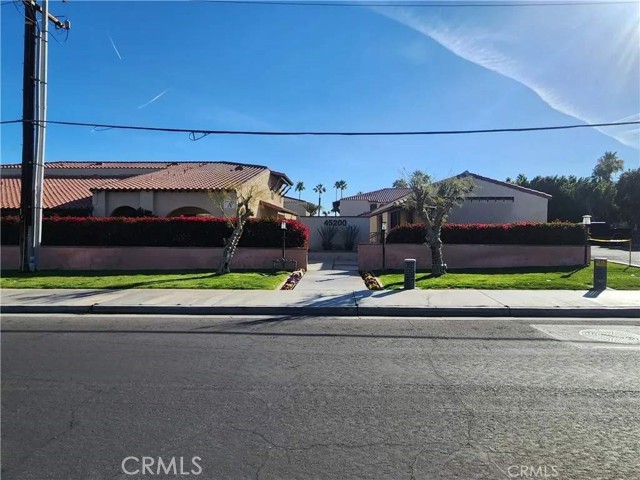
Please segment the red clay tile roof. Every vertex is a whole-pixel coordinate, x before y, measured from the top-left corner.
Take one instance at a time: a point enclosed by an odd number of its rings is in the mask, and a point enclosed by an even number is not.
[[[61,178],[45,178],[44,183],[43,208],[48,209],[78,209],[91,208],[92,204],[92,194],[90,189],[115,180],[112,178]],[[0,207],[8,209],[16,209],[20,207],[20,198],[21,178],[2,178],[0,181]]]
[[[407,195],[411,190],[407,188],[386,188],[370,192],[359,194],[341,199],[342,200],[362,200],[380,204],[392,202]]]
[[[171,165],[164,169],[154,172],[118,180],[93,188],[93,190],[112,190],[116,191],[131,190],[224,190],[246,182],[267,169],[266,167],[222,162],[183,162],[176,165]]]
[[[68,169],[80,169],[85,168],[106,169],[119,168],[134,169],[165,168],[173,163],[177,163],[179,162],[159,161],[138,162],[116,161],[54,161],[45,163],[45,168]],[[0,165],[0,168],[5,169],[20,169],[22,164],[18,163],[16,164],[4,164]]]

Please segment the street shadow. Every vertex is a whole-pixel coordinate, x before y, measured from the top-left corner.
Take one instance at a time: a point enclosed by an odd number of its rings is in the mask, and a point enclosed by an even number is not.
[[[247,326],[270,325],[274,325],[281,324],[293,321],[298,321],[309,317],[290,315],[288,316],[283,316],[252,320],[244,321],[233,322],[233,325],[240,326]],[[211,328],[209,327],[200,327],[196,330],[207,328]]]
[[[107,295],[125,289],[115,288],[102,288],[100,289],[89,289],[78,292],[68,292],[62,293],[58,291],[55,295],[56,303],[60,300],[69,300],[96,297],[103,295]],[[43,300],[43,295],[20,295],[19,300],[24,301],[32,301]],[[35,292],[41,289],[33,289]]]
[[[583,296],[585,298],[596,298],[605,290],[601,290],[591,289],[590,290],[586,292]]]
[[[400,293],[404,291],[404,289],[397,289],[393,290],[368,290],[356,292],[356,299],[358,300],[362,298],[371,298],[369,297],[383,298],[391,295],[395,295]]]
[[[553,338],[532,337],[482,336],[427,335],[415,334],[400,334],[396,335],[386,334],[329,333],[293,332],[285,332],[242,330],[146,330],[125,329],[111,330],[89,329],[2,329],[1,334],[40,334],[44,333],[65,335],[72,334],[104,334],[108,335],[119,334],[172,335],[212,335],[286,337],[331,338],[379,339],[402,340],[432,340],[479,341],[510,341],[550,343],[561,343],[566,341]],[[595,340],[585,340],[578,343],[587,343],[602,344],[603,342]]]

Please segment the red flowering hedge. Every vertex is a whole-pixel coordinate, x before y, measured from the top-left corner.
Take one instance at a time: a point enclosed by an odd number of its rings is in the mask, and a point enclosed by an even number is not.
[[[160,246],[183,247],[223,247],[223,239],[231,235],[232,229],[224,218],[198,217],[180,217],[166,218],[144,217],[131,218],[127,217],[53,217],[43,219],[43,234],[42,243],[46,245],[69,246]],[[267,219],[248,219],[239,246],[252,247],[282,247],[281,220]],[[287,220],[286,246],[291,248],[308,246],[309,228],[297,220]],[[0,222],[1,230],[1,244],[6,245],[17,245],[19,241],[19,217],[3,217]]]
[[[583,226],[579,224],[560,222],[546,223],[524,222],[501,224],[445,224],[442,229],[441,238],[444,244],[510,244],[533,245],[583,245],[585,240]],[[424,224],[404,224],[390,230],[387,239],[387,243],[424,243],[426,233]]]

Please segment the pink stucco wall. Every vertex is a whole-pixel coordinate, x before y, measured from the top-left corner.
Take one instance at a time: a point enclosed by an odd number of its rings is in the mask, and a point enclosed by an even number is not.
[[[128,270],[185,269],[216,269],[222,254],[222,248],[141,247],[70,247],[42,246],[40,270]],[[265,248],[238,248],[232,262],[232,269],[271,269],[273,260],[282,257],[281,249]],[[17,269],[19,265],[19,246],[3,246],[1,250],[1,269]],[[307,249],[289,247],[286,251],[286,257],[298,261],[298,268],[307,268]]]
[[[449,268],[484,268],[562,266],[575,266],[584,264],[584,246],[539,246],[517,245],[483,245],[457,244],[443,246],[444,261]],[[427,269],[431,267],[431,257],[430,250],[427,245],[407,244],[386,244],[386,269],[404,269],[404,259],[411,258],[416,259],[418,269]],[[380,270],[382,266],[382,244],[358,244],[358,264],[360,270]]]

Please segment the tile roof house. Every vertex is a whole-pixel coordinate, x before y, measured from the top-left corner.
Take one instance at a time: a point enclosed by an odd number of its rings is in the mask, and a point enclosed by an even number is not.
[[[526,221],[547,222],[548,201],[552,196],[542,192],[465,171],[456,178],[472,178],[474,185],[474,189],[466,198],[461,206],[453,209],[448,218],[448,223],[508,223]],[[384,221],[389,229],[406,222],[411,224],[414,220],[413,212],[404,208],[405,203],[410,194],[410,189],[395,189],[399,191],[395,200],[380,206],[369,213],[370,221],[370,232],[374,233],[373,237],[379,237]]]
[[[296,212],[298,216],[302,217],[305,216],[309,216],[309,214],[305,208],[306,203],[312,203],[314,202],[309,202],[303,199],[293,198],[295,197],[284,196],[284,206],[288,209]]]
[[[386,188],[364,193],[359,193],[355,195],[343,198],[333,203],[338,207],[341,216],[366,216],[372,211],[379,207],[395,201],[409,194],[411,189],[403,188]]]
[[[82,208],[96,216],[133,215],[141,209],[157,216],[197,215],[218,215],[223,214],[210,197],[209,192],[214,191],[230,192],[225,201],[225,214],[235,215],[234,198],[236,188],[248,189],[253,187],[257,193],[253,209],[257,217],[293,217],[297,213],[283,207],[283,195],[293,183],[285,174],[272,171],[263,166],[225,162],[48,162],[45,167],[44,198],[45,213],[65,213],[65,210]],[[19,208],[20,165],[2,165],[2,202],[0,206],[4,212]]]
[[[88,214],[92,208],[92,194],[91,189],[113,180],[116,178],[44,178],[43,207],[46,213],[58,212],[82,215]],[[0,180],[0,205],[4,213],[17,214],[20,208],[21,194],[21,179],[17,177],[8,177],[3,176]]]

